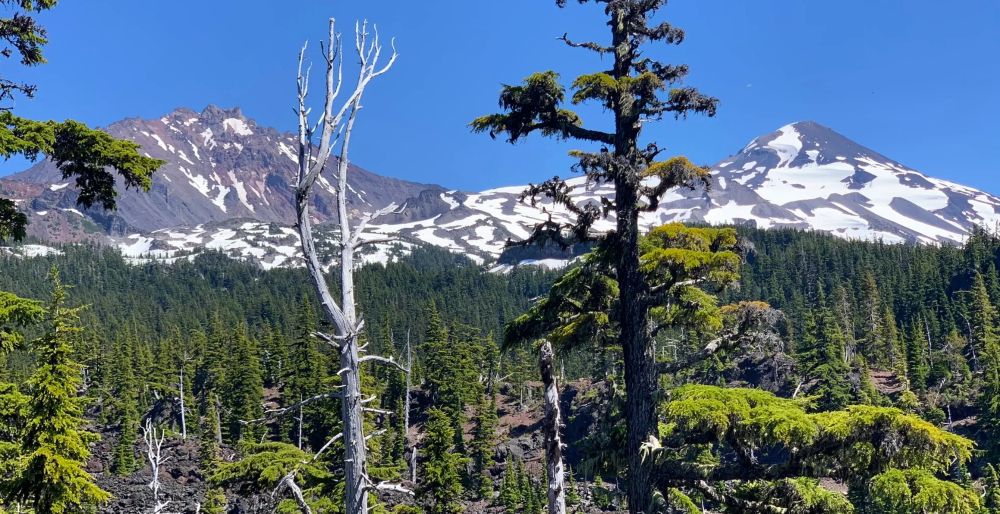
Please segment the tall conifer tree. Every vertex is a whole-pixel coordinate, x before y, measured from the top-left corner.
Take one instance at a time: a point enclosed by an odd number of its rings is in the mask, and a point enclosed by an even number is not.
[[[77,392],[82,382],[80,365],[71,359],[74,345],[82,330],[77,324],[80,309],[67,307],[67,290],[60,280],[58,270],[54,267],[50,273],[52,292],[47,307],[44,335],[34,343],[32,349],[36,356],[38,366],[25,385],[29,399],[26,406],[26,421],[16,480],[6,497],[32,505],[37,514],[58,514],[81,511],[108,500],[111,496],[99,487],[84,468],[90,453],[88,445],[100,439],[97,435],[84,430],[83,403]]]
[[[660,161],[663,147],[641,141],[643,127],[666,116],[681,118],[695,112],[715,116],[717,100],[699,93],[696,89],[678,85],[689,71],[686,65],[668,65],[642,54],[645,43],[680,44],[684,39],[684,31],[669,23],[652,20],[666,4],[666,0],[592,0],[603,7],[611,40],[604,42],[574,42],[564,35],[562,39],[569,46],[584,49],[610,59],[610,67],[578,77],[573,83],[572,104],[595,102],[614,116],[611,131],[586,128],[578,115],[565,107],[566,93],[557,73],[550,71],[530,75],[522,85],[504,87],[499,100],[504,113],[484,116],[471,122],[475,131],[505,136],[512,144],[534,132],[558,138],[577,140],[597,150],[572,152],[589,181],[614,187],[614,198],[602,206],[594,204],[579,206],[572,201],[567,183],[557,178],[525,190],[525,198],[547,198],[575,215],[574,223],[564,227],[550,219],[539,225],[527,242],[536,243],[554,242],[565,247],[581,241],[598,239],[607,252],[607,263],[614,268],[622,299],[614,314],[619,325],[618,343],[623,351],[625,369],[629,508],[632,513],[646,512],[651,507],[652,491],[649,475],[643,468],[639,447],[656,433],[656,364],[649,310],[660,302],[654,285],[648,284],[640,267],[639,213],[656,209],[663,194],[678,187],[692,187],[708,181],[708,172],[681,156]],[[604,237],[594,235],[593,225],[613,212],[616,228]],[[566,6],[566,0],[557,0],[557,6]]]

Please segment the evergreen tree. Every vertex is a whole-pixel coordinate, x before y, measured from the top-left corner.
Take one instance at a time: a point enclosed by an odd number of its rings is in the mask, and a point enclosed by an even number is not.
[[[498,421],[495,397],[491,396],[488,401],[484,396],[476,404],[476,416],[474,420],[473,436],[470,446],[473,469],[473,476],[477,491],[481,498],[491,498],[493,491],[493,481],[490,470],[495,463],[494,459],[496,440],[496,430]]]
[[[997,339],[997,310],[990,301],[985,282],[981,274],[975,272],[971,290],[969,294],[969,300],[967,326],[969,333],[969,340],[973,361],[976,365],[977,369],[981,369],[982,363],[979,356],[986,351],[986,347]]]
[[[213,397],[206,404],[206,411],[204,415],[199,418],[199,429],[200,435],[199,454],[200,466],[206,473],[210,473],[214,470],[219,458],[219,440],[221,437],[221,428],[219,424],[219,417],[217,407],[218,400]]]
[[[90,453],[88,445],[98,440],[98,436],[83,429],[84,424],[82,399],[77,396],[82,381],[80,365],[69,358],[82,329],[77,324],[80,309],[67,307],[67,292],[59,277],[59,271],[54,267],[50,273],[52,292],[47,307],[44,335],[33,344],[38,366],[25,385],[28,398],[24,434],[17,470],[17,477],[5,497],[30,504],[37,514],[59,514],[83,510],[110,499],[110,495],[98,487],[93,478],[83,469]]]
[[[294,335],[288,348],[287,364],[281,380],[284,385],[281,392],[283,405],[289,406],[326,391],[324,384],[328,365],[326,357],[318,348],[319,343],[314,334],[318,329],[318,322],[315,308],[308,296],[303,295],[295,320]],[[329,427],[327,421],[331,416],[323,410],[329,410],[331,401],[318,401],[302,406],[294,412],[288,413],[282,420],[283,437],[300,448],[310,447],[316,449],[326,442]]]
[[[427,327],[422,346],[422,350],[424,365],[424,380],[435,404],[453,407],[456,399],[448,396],[454,386],[454,377],[449,375],[448,370],[454,368],[451,364],[452,358],[450,350],[448,328],[438,312],[436,304],[432,302],[427,310]]]
[[[227,499],[223,490],[218,487],[210,487],[205,493],[201,507],[201,512],[208,514],[226,514]]]
[[[261,352],[262,369],[264,376],[264,386],[270,388],[280,388],[284,385],[283,380],[286,375],[285,367],[289,365],[288,349],[284,341],[269,323],[265,322],[261,330]]]
[[[455,436],[451,421],[445,412],[433,407],[429,412],[423,448],[426,459],[418,493],[429,505],[427,512],[431,514],[457,514],[463,511],[458,501],[463,491],[460,472],[467,459],[453,451],[454,440]]]
[[[998,474],[996,467],[992,464],[987,464],[984,471],[984,506],[989,514],[996,514],[1000,513],[1000,474]]]
[[[979,423],[988,435],[987,447],[995,458],[1000,450],[1000,335],[997,328],[998,317],[996,309],[991,304],[983,276],[977,273],[974,278],[970,302],[970,345],[978,349],[980,366],[982,370],[982,386],[979,403],[982,412],[979,418]]]
[[[555,243],[565,248],[575,243],[594,240],[592,226],[613,212],[616,228],[599,242],[608,250],[605,263],[614,268],[621,298],[629,299],[619,303],[614,314],[620,327],[616,338],[623,352],[625,370],[629,508],[631,513],[648,512],[652,503],[652,487],[640,460],[639,449],[657,430],[654,398],[658,386],[650,310],[663,303],[658,296],[658,284],[649,283],[640,266],[639,213],[656,209],[662,195],[677,187],[691,187],[708,181],[708,172],[681,156],[658,161],[663,148],[654,143],[640,146],[640,137],[647,124],[665,116],[686,117],[690,113],[716,114],[717,100],[701,94],[695,88],[679,86],[689,67],[663,64],[639,50],[646,43],[681,44],[685,32],[666,22],[654,24],[652,20],[665,5],[667,0],[615,0],[601,4],[610,30],[610,42],[575,43],[564,37],[566,44],[612,57],[609,67],[578,77],[573,83],[572,103],[595,102],[613,115],[612,131],[585,128],[579,115],[565,107],[566,93],[557,73],[550,71],[530,75],[522,85],[505,85],[499,99],[505,113],[483,116],[471,122],[474,131],[506,136],[512,144],[534,132],[557,138],[569,138],[602,146],[597,152],[573,151],[579,167],[591,182],[610,185],[615,193],[606,205],[579,206],[571,199],[566,182],[557,178],[530,188],[523,194],[534,202],[540,198],[553,201],[576,215],[572,223],[563,225],[550,220],[540,223],[526,243]],[[655,186],[647,185],[653,177],[658,179]],[[567,0],[557,0],[557,5],[564,7]]]
[[[139,463],[135,455],[134,444],[138,436],[140,417],[138,400],[139,382],[134,371],[131,357],[136,346],[133,334],[128,334],[113,350],[111,357],[114,367],[110,379],[111,384],[108,405],[113,417],[110,422],[118,426],[119,435],[115,445],[111,468],[117,474],[126,475],[138,469]]]
[[[574,507],[580,504],[581,499],[579,494],[578,485],[571,467],[567,467],[566,498],[566,503],[567,507]]]
[[[921,392],[925,390],[927,385],[927,381],[930,371],[927,355],[928,341],[922,325],[919,320],[911,325],[909,336],[907,340],[907,376],[909,380],[910,387],[916,391]]]
[[[819,311],[817,320],[811,313],[807,313],[804,331],[800,338],[797,358],[806,380],[815,383],[807,393],[817,397],[817,407],[822,410],[840,409],[850,403],[853,397],[848,379],[849,369],[843,360],[844,352],[844,340],[838,324],[832,312],[827,308],[823,308]]]
[[[523,500],[520,489],[519,478],[516,464],[508,460],[505,466],[497,501],[503,507],[506,514],[513,514],[518,513]]]
[[[240,325],[234,334],[232,340],[232,352],[227,374],[227,383],[225,387],[224,403],[226,410],[228,432],[231,442],[246,439],[253,441],[259,439],[263,431],[259,424],[244,424],[243,422],[257,419],[262,416],[263,386],[262,370],[259,359],[260,352],[255,343],[247,333],[246,325]]]
[[[662,443],[654,438],[644,448],[644,455],[665,498],[671,489],[693,484],[690,490],[707,491],[715,511],[741,511],[749,505],[751,512],[848,512],[843,496],[816,486],[815,478],[837,477],[847,483],[856,508],[893,505],[910,510],[869,510],[864,512],[928,512],[975,513],[979,497],[962,482],[941,479],[970,461],[974,442],[894,408],[853,404],[843,410],[809,413],[801,400],[785,399],[757,389],[727,388],[691,384],[675,389],[661,409],[664,425],[670,427]],[[835,509],[798,510],[818,501],[826,505],[841,505]],[[758,459],[754,456],[761,448],[768,448],[768,460]],[[894,447],[884,446],[885,441],[894,441]],[[733,483],[743,483],[742,487],[730,488]],[[903,453],[894,448],[907,448]]]

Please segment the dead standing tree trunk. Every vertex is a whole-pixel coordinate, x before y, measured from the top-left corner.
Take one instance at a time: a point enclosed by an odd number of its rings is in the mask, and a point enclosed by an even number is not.
[[[367,23],[355,25],[355,45],[360,65],[357,81],[350,96],[336,109],[335,104],[343,83],[341,38],[335,31],[335,20],[329,19],[329,40],[324,52],[326,89],[323,110],[315,127],[309,120],[310,109],[306,106],[309,84],[309,71],[302,72],[306,45],[300,53],[297,78],[298,151],[299,168],[295,192],[298,231],[305,263],[325,317],[333,328],[334,335],[316,334],[337,351],[340,360],[342,437],[344,445],[345,512],[349,514],[368,514],[368,491],[386,489],[399,490],[397,485],[372,483],[367,472],[367,451],[363,426],[364,408],[361,390],[360,364],[366,361],[378,361],[399,366],[391,359],[364,354],[357,341],[364,324],[357,314],[354,281],[355,254],[359,248],[373,241],[362,239],[368,222],[395,210],[395,204],[365,216],[355,227],[351,225],[347,202],[348,182],[348,153],[353,127],[364,92],[373,79],[387,72],[398,56],[394,49],[387,63],[379,67],[382,48],[377,31],[369,35]],[[339,271],[340,303],[336,301],[327,283],[315,245],[309,211],[312,187],[321,174],[329,170],[328,164],[335,165],[338,217],[340,236]],[[339,158],[331,163],[331,155],[339,143]],[[319,131],[319,141],[314,141],[315,131]]]
[[[160,502],[160,485],[159,476],[160,468],[169,458],[162,456],[162,447],[165,440],[165,434],[162,430],[158,431],[153,424],[152,419],[147,419],[142,427],[147,460],[151,469],[151,482],[147,485],[151,490],[153,498],[153,506],[151,512],[154,514],[161,514],[170,502],[168,501]]]
[[[565,473],[562,456],[562,444],[559,432],[561,420],[558,389],[554,378],[553,351],[551,343],[547,341],[541,345],[539,362],[541,375],[544,387],[545,412],[543,422],[544,443],[548,481],[547,493],[548,499],[548,514],[566,514],[564,477]]]

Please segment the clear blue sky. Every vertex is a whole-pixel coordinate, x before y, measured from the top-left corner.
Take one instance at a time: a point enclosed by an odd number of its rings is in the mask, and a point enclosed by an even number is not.
[[[50,63],[23,73],[6,60],[4,75],[26,78],[40,85],[36,100],[19,100],[16,113],[37,118],[75,118],[99,127],[126,116],[158,117],[176,107],[237,106],[260,123],[291,131],[295,53],[306,38],[316,53],[329,16],[336,17],[346,31],[357,17],[376,21],[385,35],[396,35],[400,56],[397,68],[373,86],[357,130],[354,162],[379,173],[467,190],[514,184],[567,174],[569,145],[536,138],[514,147],[469,133],[466,125],[473,117],[493,111],[500,82],[515,82],[533,71],[555,69],[568,77],[603,66],[591,53],[570,49],[555,39],[566,31],[575,39],[605,38],[599,10],[591,4],[558,9],[553,0],[299,0],[232,0],[151,2],[130,0],[65,1],[43,18],[53,40],[46,50]],[[995,159],[1000,146],[1000,36],[1000,1],[968,0],[953,3],[925,0],[845,0],[829,2],[795,0],[672,0],[664,14],[688,32],[686,44],[649,50],[664,61],[691,64],[690,83],[722,99],[717,118],[661,122],[648,132],[654,140],[701,163],[713,163],[738,150],[750,139],[790,122],[811,118],[920,171],[1000,193],[1000,166]],[[599,122],[602,113],[587,109],[584,120]],[[0,172],[11,172],[10,162]]]

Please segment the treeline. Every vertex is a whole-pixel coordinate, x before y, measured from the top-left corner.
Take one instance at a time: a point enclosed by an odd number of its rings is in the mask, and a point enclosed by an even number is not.
[[[740,288],[727,294],[727,300],[760,298],[786,314],[785,336],[793,352],[799,352],[803,380],[821,380],[828,405],[843,405],[861,400],[878,401],[878,392],[873,390],[870,373],[878,371],[885,389],[906,394],[906,401],[919,403],[922,415],[938,423],[951,423],[976,413],[984,383],[985,360],[995,338],[996,308],[1000,303],[1000,238],[984,230],[976,229],[963,246],[904,245],[875,242],[846,241],[823,234],[785,230],[742,230],[742,235],[752,242],[754,248],[744,267]]]
[[[701,444],[719,437],[709,457],[723,461],[741,451],[762,452],[761,437],[780,448],[831,445],[830,440],[799,440],[806,433],[851,429],[836,443],[882,444],[868,440],[890,423],[894,445],[921,436],[937,459],[926,476],[910,470],[913,462],[886,457],[849,488],[854,506],[869,505],[886,494],[872,492],[878,479],[884,492],[903,482],[926,483],[930,476],[949,480],[926,491],[954,493],[971,506],[970,491],[1000,494],[991,465],[996,459],[1000,356],[997,313],[999,238],[978,230],[963,247],[908,246],[846,241],[813,232],[740,230],[754,250],[746,254],[738,285],[721,290],[718,305],[743,302],[744,310],[725,308],[687,328],[677,323],[657,334],[657,361],[674,371],[662,378],[664,442],[675,440],[678,453],[654,452],[657,470],[683,470]],[[71,356],[81,369],[86,414],[113,443],[110,472],[126,475],[143,467],[138,448],[146,419],[177,437],[198,441],[201,470],[212,486],[200,500],[204,512],[216,512],[229,502],[267,495],[291,468],[308,502],[319,512],[338,504],[338,465],[344,450],[330,440],[339,432],[340,400],[331,394],[340,382],[333,347],[316,335],[323,329],[301,270],[266,271],[210,253],[176,265],[130,265],[114,252],[91,247],[66,247],[62,256],[1,261],[0,288],[33,298],[51,297],[51,287],[39,280],[55,264],[62,270],[70,305],[83,305]],[[499,342],[515,316],[548,294],[556,274],[525,268],[506,275],[489,274],[461,257],[429,248],[391,265],[362,268],[359,297],[367,322],[363,340],[375,354],[390,355],[412,371],[408,389],[405,374],[390,366],[364,365],[364,395],[376,398],[367,417],[373,479],[406,480],[413,473],[413,426],[420,425],[418,503],[429,512],[455,512],[476,501],[512,512],[535,510],[544,505],[543,476],[530,476],[519,461],[497,462],[498,389],[536,380],[538,363],[531,346],[500,351]],[[559,360],[567,378],[590,377],[600,383],[580,393],[587,433],[569,451],[573,478],[589,482],[586,504],[610,509],[625,502],[618,489],[605,489],[599,480],[624,474],[621,349],[579,340]],[[51,329],[43,324],[25,328],[19,344],[11,345],[1,383],[23,383],[39,370],[39,349],[27,344]],[[727,328],[745,312],[772,312],[749,300],[763,300],[782,311],[775,334],[763,333],[746,340]],[[721,412],[734,420],[755,419],[794,431],[775,439],[728,423],[713,429]],[[793,486],[794,495],[816,494],[843,510],[845,500],[823,491],[805,475]],[[756,501],[792,484],[779,481],[748,485],[738,501]],[[737,342],[688,366],[680,365],[719,335]],[[830,476],[850,476],[867,456],[843,453]],[[670,487],[674,502],[717,501],[710,492]],[[700,384],[753,387],[770,391],[711,389]],[[977,441],[974,451],[950,434],[952,430]],[[699,238],[699,229],[676,229]],[[562,299],[577,302],[573,288]],[[573,484],[570,500],[580,502]],[[298,468],[319,453],[323,458]]]
[[[304,270],[277,269],[265,272],[253,264],[234,261],[221,254],[206,251],[191,262],[183,261],[169,265],[159,264],[131,265],[114,249],[82,246],[67,246],[64,255],[27,259],[0,256],[0,289],[28,298],[44,298],[48,293],[44,278],[52,265],[57,265],[69,285],[74,302],[88,306],[81,314],[83,323],[98,341],[129,332],[142,340],[159,339],[162,335],[208,328],[214,318],[229,328],[245,323],[251,333],[260,333],[266,326],[285,333],[295,324],[303,296],[312,296]],[[487,274],[467,259],[437,248],[417,249],[409,257],[387,266],[368,266],[358,271],[358,299],[369,328],[389,323],[398,333],[412,332],[416,341],[426,330],[425,310],[432,301],[444,318],[477,327],[483,334],[500,334],[505,323],[523,311],[534,297],[544,293],[556,274],[532,268],[517,269],[508,275]]]

